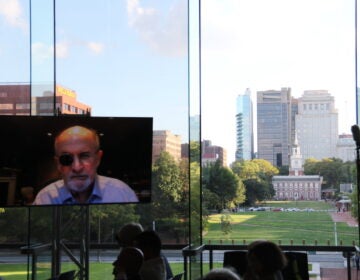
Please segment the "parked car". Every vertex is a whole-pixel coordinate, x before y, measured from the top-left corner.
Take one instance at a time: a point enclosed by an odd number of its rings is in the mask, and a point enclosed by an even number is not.
[[[266,208],[264,207],[251,207],[247,210],[252,211],[266,211]]]

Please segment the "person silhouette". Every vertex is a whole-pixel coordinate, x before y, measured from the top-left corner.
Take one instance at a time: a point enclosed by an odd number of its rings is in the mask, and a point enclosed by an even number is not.
[[[141,250],[137,248],[133,247],[125,247],[118,256],[117,260],[113,264],[114,268],[113,270],[114,280],[140,280],[142,279],[139,273],[144,260],[144,256]]]
[[[283,277],[281,271],[287,264],[287,260],[285,255],[279,246],[272,242],[263,240],[258,240],[251,243],[248,248],[247,259],[248,266],[246,272],[244,276],[244,280],[254,280],[258,279],[265,280],[283,280]]]

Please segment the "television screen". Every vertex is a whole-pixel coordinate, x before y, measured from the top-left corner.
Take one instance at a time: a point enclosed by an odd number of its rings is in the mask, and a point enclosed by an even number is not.
[[[22,206],[88,204],[135,203],[150,202],[151,197],[152,126],[152,118],[120,117],[93,117],[78,115],[46,116],[2,116],[0,118],[0,206]]]

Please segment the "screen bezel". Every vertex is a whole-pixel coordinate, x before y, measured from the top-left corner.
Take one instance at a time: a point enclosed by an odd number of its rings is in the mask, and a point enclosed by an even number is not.
[[[151,201],[152,128],[153,119],[145,117],[93,117],[81,115],[41,116],[8,116],[0,115],[0,129],[3,135],[0,139],[1,150],[0,157],[0,177],[16,177],[15,203],[11,205],[0,204],[0,207],[25,206],[37,207],[42,206],[51,206],[55,204],[38,205],[25,204],[21,196],[21,188],[30,186],[34,188],[35,195],[50,182],[59,177],[54,158],[54,140],[56,135],[64,129],[74,125],[79,125],[94,129],[100,136],[100,147],[104,153],[98,170],[98,174],[119,179],[128,184],[136,192],[140,203],[146,203]],[[124,202],[96,203],[95,205],[104,204],[123,204]],[[84,205],[94,205],[89,202]]]

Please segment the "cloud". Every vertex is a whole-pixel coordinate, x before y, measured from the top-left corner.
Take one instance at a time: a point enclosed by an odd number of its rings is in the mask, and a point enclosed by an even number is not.
[[[89,43],[86,43],[87,48],[93,53],[95,54],[99,54],[103,52],[104,48],[104,45],[101,43],[91,42],[87,42]]]
[[[53,50],[53,46],[49,46],[41,42],[37,42],[32,44],[32,52],[33,58],[35,63],[42,63],[46,61],[44,60],[52,59],[54,54]],[[70,53],[71,47],[73,45],[66,41],[56,43],[56,57],[59,59],[63,59],[68,57]],[[84,46],[89,49],[92,53],[97,54],[102,53],[104,49],[104,45],[100,43],[92,42],[85,42],[76,44],[80,46]]]
[[[66,58],[68,56],[69,52],[69,46],[67,42],[61,42],[56,44],[56,54],[57,58]]]
[[[138,0],[128,0],[127,2],[128,22],[129,26],[133,28],[139,35],[142,40],[153,50],[161,54],[169,56],[181,56],[186,54],[187,48],[187,36],[188,38],[187,29],[187,1],[183,0],[175,0],[173,4],[169,9],[166,14],[163,14],[158,10],[154,8],[143,8]]]
[[[28,31],[28,24],[24,17],[22,8],[18,0],[0,0],[0,16],[4,17],[6,23],[14,27],[22,29],[24,31]]]
[[[44,62],[49,59],[53,59],[54,51],[52,44],[51,46],[50,46],[40,42],[38,42],[32,44],[32,53],[33,61],[36,63],[40,64]],[[56,44],[56,57],[59,58],[64,58],[68,57],[69,53],[69,44],[66,42],[61,42]]]
[[[48,46],[42,43],[33,43],[32,46],[32,56],[33,60],[36,64],[40,64],[53,57],[53,48],[52,46]]]

